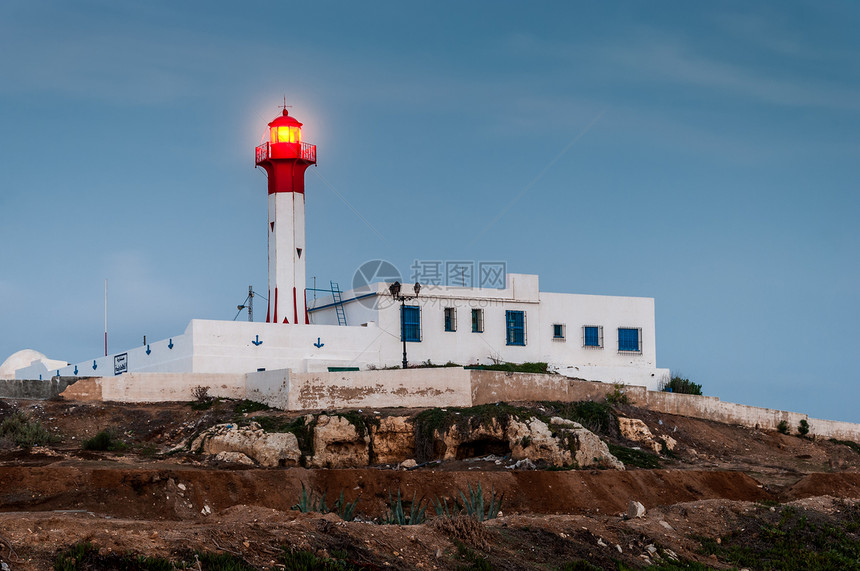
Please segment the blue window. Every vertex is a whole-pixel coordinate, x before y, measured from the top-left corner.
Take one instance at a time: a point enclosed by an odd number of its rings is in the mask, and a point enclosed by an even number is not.
[[[420,312],[420,308],[417,306],[402,306],[402,324],[401,341],[414,342],[421,342]]]
[[[618,328],[618,352],[641,352],[641,346],[640,341],[641,333],[641,329],[635,328]]]
[[[452,307],[445,307],[444,310],[444,330],[447,332],[452,332],[456,331],[456,308]]]
[[[525,312],[508,310],[506,313],[506,320],[507,330],[506,341],[507,345],[516,345],[523,346],[526,344],[525,327]]]
[[[484,318],[483,309],[472,309],[471,312],[472,328],[472,332],[478,333],[482,333],[484,329]]]
[[[563,341],[565,338],[565,324],[553,324],[553,339]]]
[[[603,348],[603,335],[602,326],[595,326],[587,325],[583,327],[583,347],[599,348]]]

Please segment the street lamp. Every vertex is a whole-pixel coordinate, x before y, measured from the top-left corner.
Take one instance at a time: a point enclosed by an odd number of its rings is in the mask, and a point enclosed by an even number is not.
[[[420,283],[416,282],[413,287],[414,295],[401,295],[402,286],[399,281],[396,281],[390,285],[389,290],[394,300],[401,302],[401,334],[403,346],[403,353],[402,368],[406,369],[408,364],[407,359],[406,338],[405,331],[405,301],[417,298],[421,288]]]

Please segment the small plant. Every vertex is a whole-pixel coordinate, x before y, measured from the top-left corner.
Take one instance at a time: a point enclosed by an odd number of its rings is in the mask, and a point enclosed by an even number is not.
[[[463,508],[466,514],[477,519],[479,521],[483,521],[496,518],[501,510],[504,494],[496,498],[494,487],[491,491],[489,504],[485,506],[484,494],[479,481],[474,491],[469,483],[468,486],[468,498],[462,490],[459,492],[463,503]]]
[[[206,410],[212,407],[215,401],[215,399],[209,395],[209,387],[199,385],[191,388],[191,393],[194,400],[191,404],[191,408],[194,410]]]
[[[606,402],[612,405],[625,405],[630,404],[630,400],[625,391],[624,390],[624,385],[620,384],[614,384],[614,390],[606,395]]]
[[[326,502],[326,492],[320,495],[311,489],[310,494],[306,487],[302,483],[302,491],[298,503],[291,507],[291,510],[298,511],[305,513],[336,513],[339,517],[345,521],[353,521],[355,514],[355,509],[360,498],[357,498],[352,502],[346,501],[344,497],[344,491],[342,490],[339,497],[332,508],[329,508]]]
[[[809,433],[810,429],[810,425],[806,419],[801,419],[797,428],[798,433],[801,437],[805,437]]]
[[[458,515],[463,510],[454,499],[449,507],[447,498],[432,498],[431,502],[436,512],[437,517],[444,518],[452,518]]]
[[[256,401],[244,399],[234,404],[234,413],[239,414],[262,411],[271,409],[268,405]]]
[[[345,557],[324,558],[320,557],[309,551],[291,550],[286,552],[280,557],[280,561],[283,567],[292,571],[359,571],[371,568],[355,564],[349,561],[344,561]],[[335,555],[335,550],[333,550],[331,555]]]
[[[683,377],[677,373],[672,376],[670,380],[662,382],[660,386],[660,391],[694,395],[702,395],[702,385],[692,382],[688,379]]]
[[[391,491],[389,489],[388,511],[382,523],[388,525],[417,525],[425,522],[425,513],[427,505],[423,499],[416,501],[417,496],[417,492],[413,495],[409,515],[406,515],[403,506],[400,489],[398,488],[396,500],[392,497]]]
[[[354,521],[355,509],[359,500],[358,497],[351,503],[344,499],[344,491],[342,490],[338,499],[334,505],[333,511],[344,521]]]
[[[328,513],[329,510],[326,504],[326,492],[319,496],[315,491],[311,490],[309,494],[308,491],[303,482],[302,484],[302,490],[298,503],[291,507],[291,510],[306,513],[314,512],[317,513]]]
[[[56,442],[57,437],[49,432],[41,423],[30,418],[21,411],[16,411],[0,423],[0,440],[6,440],[16,446],[27,448],[35,446],[43,446]]]
[[[632,466],[647,469],[655,469],[660,468],[660,458],[655,454],[645,451],[612,444],[608,444],[609,452],[626,466]]]
[[[212,397],[208,393],[210,387],[206,386],[199,385],[194,387],[193,387],[191,391],[192,395],[197,402],[203,402],[210,401]]]
[[[789,433],[789,426],[787,421],[785,420],[781,420],[777,425],[777,431],[782,434],[788,435]]]
[[[560,568],[560,571],[601,571],[601,568],[596,566],[585,560],[581,559],[578,559],[573,561],[566,563]]]
[[[113,451],[117,452],[125,450],[127,446],[124,442],[116,437],[112,431],[106,430],[102,430],[93,437],[82,442],[82,450],[99,451]]]
[[[465,368],[472,369],[509,372],[536,373],[546,374],[551,373],[546,362],[527,362],[519,364],[517,363],[497,362],[492,365],[472,365]]]

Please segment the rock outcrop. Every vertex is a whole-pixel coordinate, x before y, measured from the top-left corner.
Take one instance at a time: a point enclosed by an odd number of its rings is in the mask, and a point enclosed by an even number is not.
[[[676,440],[669,436],[664,435],[657,438],[642,420],[633,418],[619,417],[618,419],[621,436],[626,439],[640,444],[658,454],[663,454],[663,446],[670,451],[674,450],[677,444]]]
[[[342,468],[367,466],[371,464],[416,465],[416,429],[412,418],[403,416],[378,418],[355,415],[307,414],[304,420],[303,446],[312,450],[312,454],[303,456],[296,435],[292,433],[266,433],[254,421],[244,427],[228,424],[217,425],[203,432],[191,443],[191,450],[215,456],[218,461],[274,467],[300,464],[317,468]],[[429,435],[422,436],[424,449],[419,460],[455,460],[473,458],[492,454],[500,458],[509,457],[514,466],[540,466],[625,469],[623,464],[611,454],[606,444],[599,437],[576,422],[558,417],[549,419],[504,417],[500,416],[477,423],[469,421],[454,423]]]
[[[576,422],[556,417],[552,418],[549,424],[535,417],[525,420],[512,418],[503,423],[496,418],[479,426],[465,429],[455,423],[438,437],[442,444],[434,447],[442,450],[441,459],[448,460],[463,458],[489,453],[501,455],[509,453],[514,461],[528,459],[534,462],[559,467],[597,467],[624,470],[623,464],[611,454],[607,446],[599,437]]]
[[[262,466],[271,467],[297,465],[301,457],[301,453],[296,436],[291,433],[268,433],[263,431],[259,424],[253,422],[243,427],[232,424],[224,424],[213,426],[202,433],[191,443],[191,450],[217,456],[222,453],[220,460],[247,463],[233,453],[241,454]]]
[[[314,455],[306,461],[309,467],[338,468],[367,466],[370,462],[370,437],[365,426],[358,427],[345,417],[321,414],[317,416],[313,431],[313,447]]]
[[[414,428],[408,417],[385,417],[380,419],[378,424],[371,423],[369,428],[372,445],[372,462],[380,464],[391,464],[400,463],[408,459],[413,459],[415,455],[415,439]]]

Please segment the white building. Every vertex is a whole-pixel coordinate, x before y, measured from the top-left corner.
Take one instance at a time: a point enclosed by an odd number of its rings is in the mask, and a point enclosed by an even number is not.
[[[536,275],[506,274],[504,288],[471,288],[444,286],[424,286],[419,295],[402,305],[393,299],[388,283],[379,283],[317,299],[308,299],[305,273],[304,170],[316,162],[316,147],[301,140],[301,124],[284,112],[268,125],[267,139],[256,148],[256,164],[266,170],[268,177],[268,220],[269,277],[267,323],[192,320],[183,334],[133,349],[71,365],[39,359],[14,371],[17,379],[49,378],[53,376],[110,376],[130,372],[242,373],[278,369],[308,372],[340,367],[367,369],[398,366],[402,363],[404,336],[409,364],[473,364],[545,362],[562,374],[581,379],[657,387],[669,374],[667,369],[657,369],[654,299],[541,292]]]
[[[667,369],[657,369],[654,299],[644,298],[551,293],[539,291],[537,275],[508,274],[505,289],[441,287],[424,287],[417,298],[405,302],[404,327],[409,365],[455,363],[461,365],[536,362],[545,362],[562,374],[581,379],[656,387],[670,374]],[[341,305],[331,295],[309,302],[310,325],[290,326],[275,323],[193,320],[181,335],[93,360],[48,370],[43,360],[15,372],[18,379],[49,378],[53,376],[111,376],[131,371],[152,372],[244,373],[258,370],[289,369],[305,372],[341,367],[365,369],[399,366],[402,362],[401,305],[393,300],[386,282],[342,293]],[[340,321],[347,324],[338,325],[338,304],[343,308]]]

